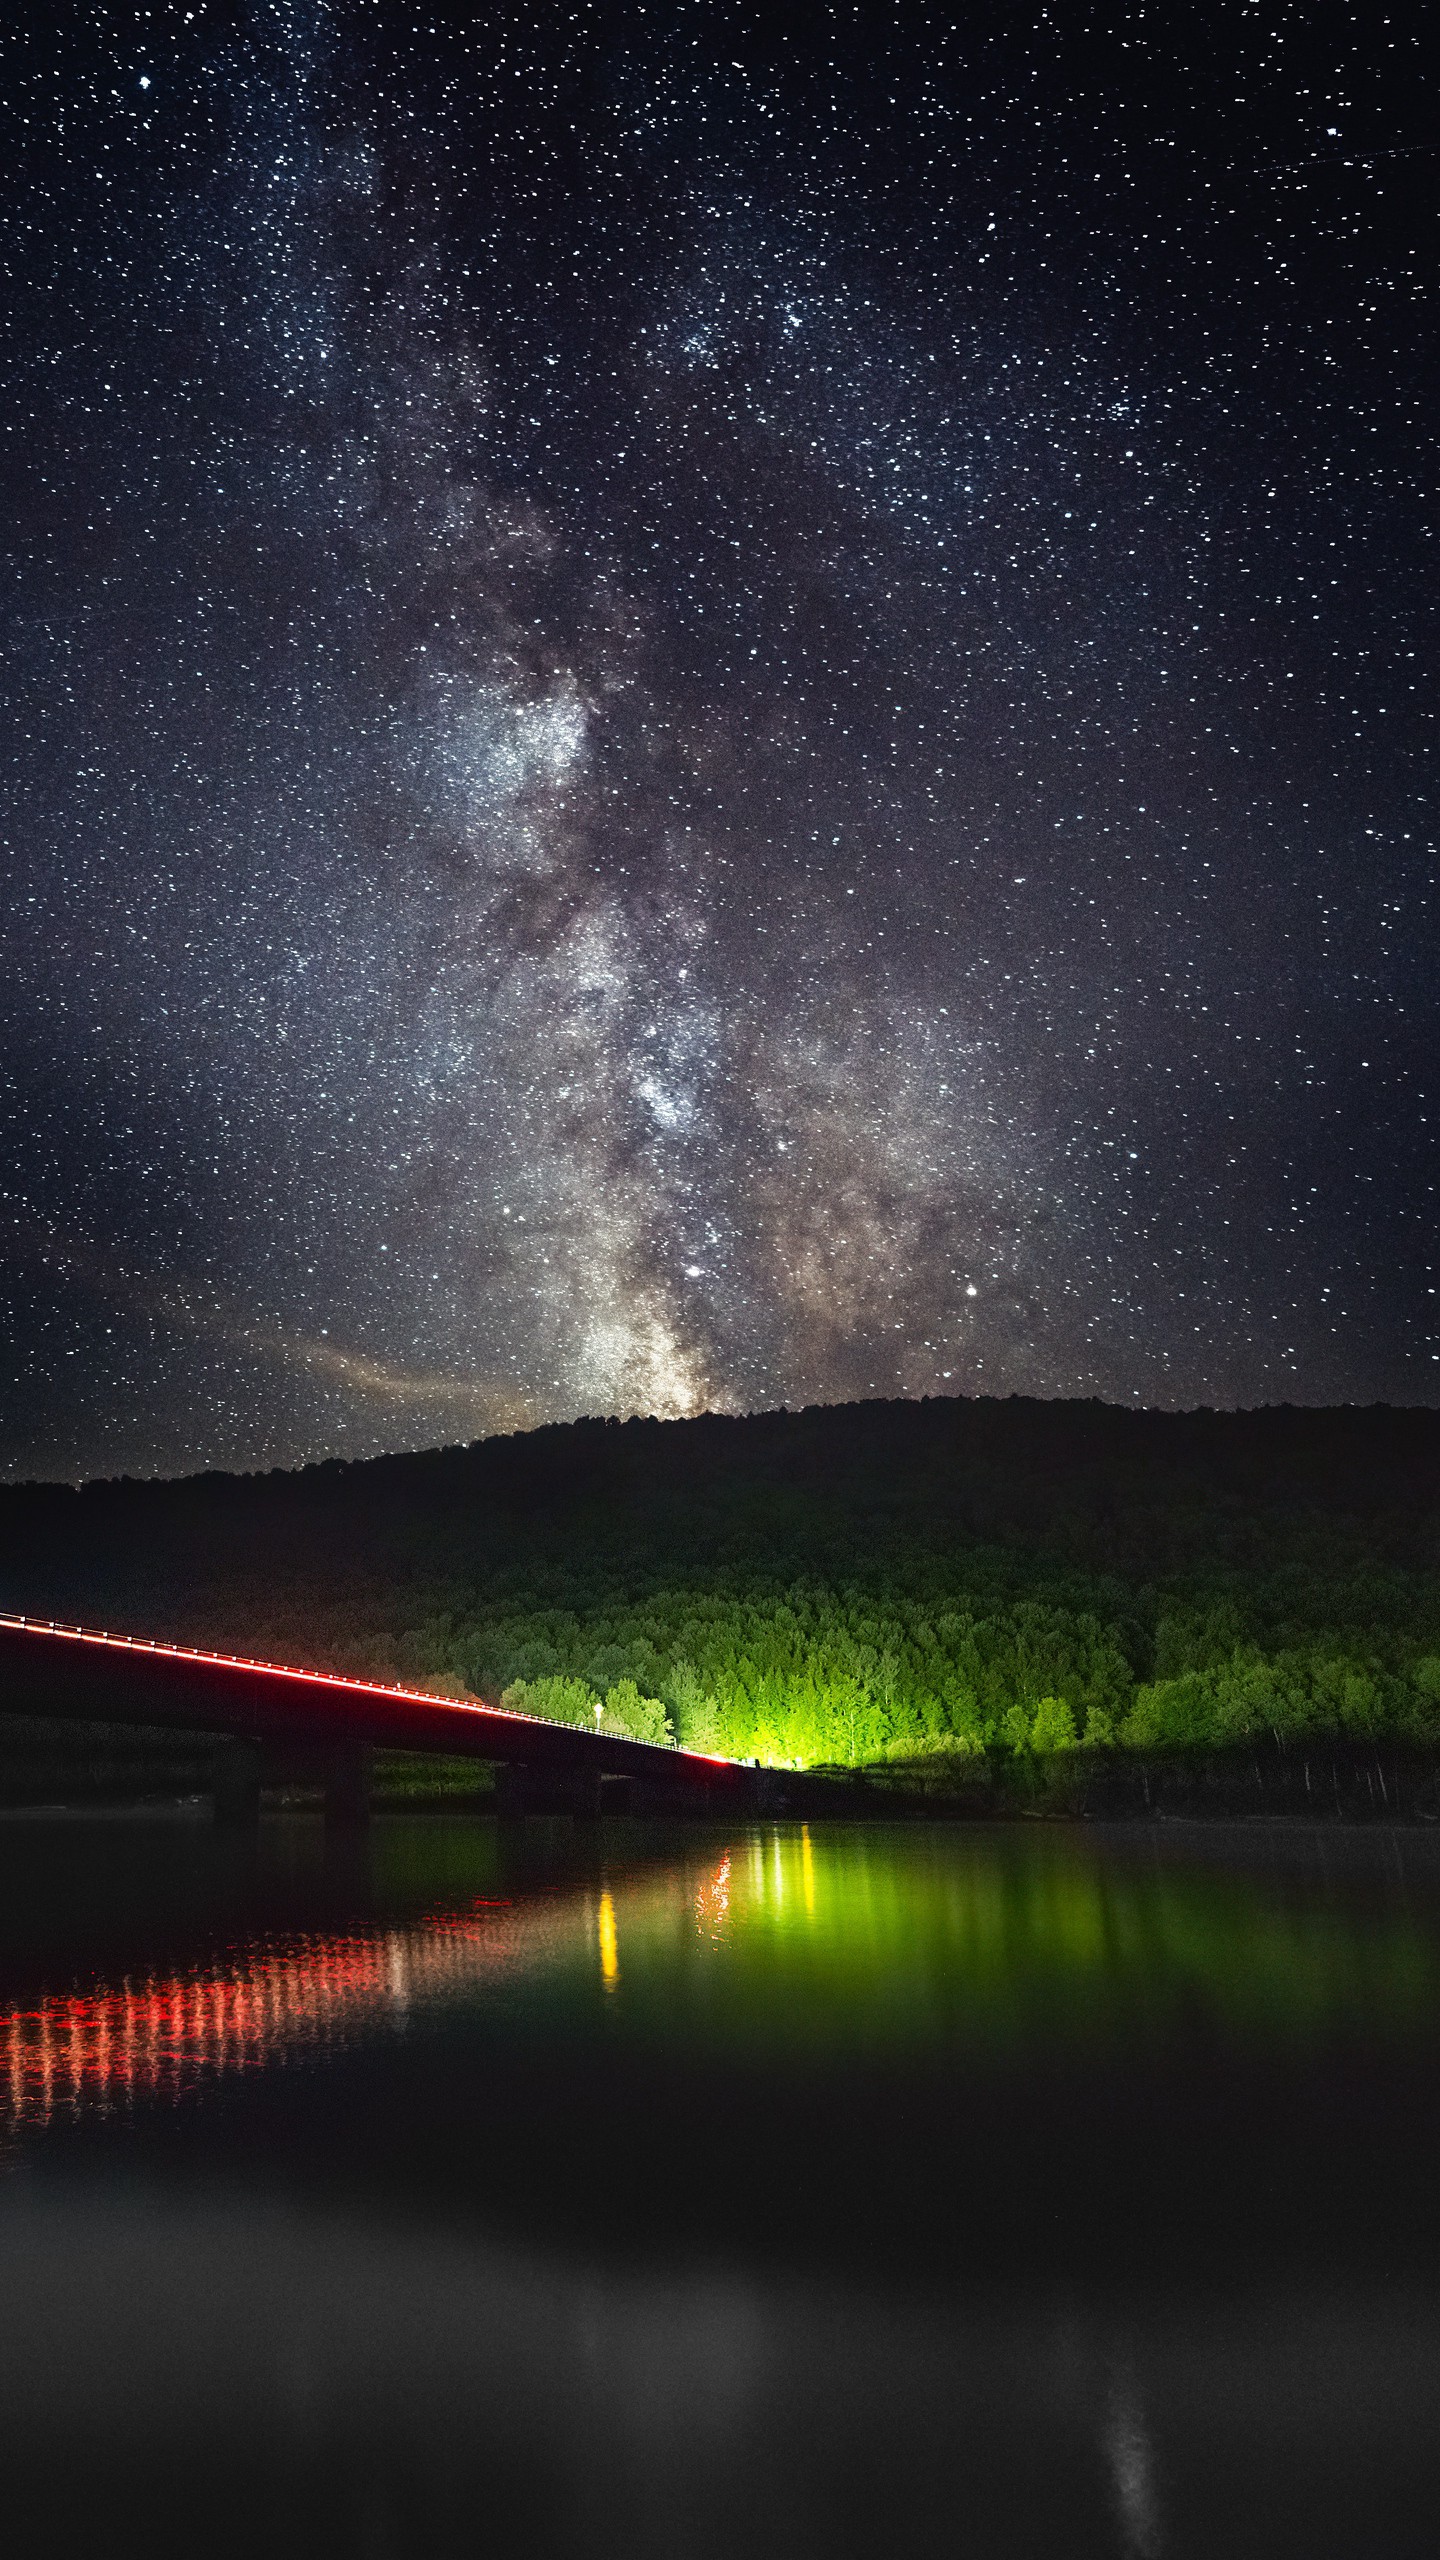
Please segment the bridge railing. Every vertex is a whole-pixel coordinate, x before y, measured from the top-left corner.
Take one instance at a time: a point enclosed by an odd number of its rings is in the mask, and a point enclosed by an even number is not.
[[[125,1652],[139,1652],[155,1657],[243,1671],[303,1684],[338,1689],[353,1695],[401,1699],[430,1707],[442,1706],[458,1715],[479,1715],[520,1725],[584,1733],[588,1728],[559,1726],[555,1720],[478,1700],[456,1699],[403,1683],[361,1679],[355,1675],[301,1667],[162,1639],[88,1627],[32,1614],[0,1611],[0,1631],[21,1632]],[[726,1755],[688,1752],[674,1739],[662,1743],[640,1742],[636,1737],[621,1737],[637,1748],[672,1752],[718,1765],[730,1765]]]

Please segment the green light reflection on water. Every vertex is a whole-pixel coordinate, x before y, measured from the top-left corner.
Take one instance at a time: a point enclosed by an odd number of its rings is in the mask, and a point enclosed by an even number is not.
[[[720,2043],[761,2040],[824,2050],[965,2045],[998,2055],[1044,2045],[1072,2050],[1175,2037],[1300,2045],[1342,2036],[1413,2037],[1440,2016],[1440,1906],[1413,1908],[1392,1894],[1332,1890],[1321,1868],[1286,1876],[1149,1861],[1074,1838],[773,1829],[653,1874],[609,1877],[605,1974],[631,2029]]]

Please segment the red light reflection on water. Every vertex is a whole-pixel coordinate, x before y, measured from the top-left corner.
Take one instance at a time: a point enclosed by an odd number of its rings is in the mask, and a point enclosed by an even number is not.
[[[517,1975],[573,1965],[592,1982],[598,1944],[600,1990],[612,1991],[620,1980],[621,1915],[640,1938],[689,1904],[698,1932],[719,1947],[733,1923],[731,1852],[696,1873],[670,1873],[612,1888],[598,1877],[578,1887],[505,1900],[484,1898],[401,1925],[347,1933],[287,1932],[233,1946],[182,1971],[136,1973],[80,1991],[43,1990],[27,2000],[0,2001],[0,2141],[64,2120],[118,2114],[143,2103],[175,2104],[221,2078],[295,2062],[320,2061],[404,2024],[413,2012],[472,1996]]]
[[[729,1916],[731,1871],[731,1855],[727,1852],[720,1860],[713,1873],[700,1885],[695,1895],[695,1911],[697,1928],[717,1943],[723,1935]]]
[[[414,2006],[471,1990],[510,1967],[519,1949],[507,1906],[490,1905],[371,1935],[307,1935],[267,1941],[181,1975],[136,1977],[76,1995],[44,1994],[31,2003],[0,2006],[0,2129],[16,2134],[62,2118],[114,2113],[142,2099],[174,2102],[209,2080],[340,2049],[368,2029],[401,2020]]]

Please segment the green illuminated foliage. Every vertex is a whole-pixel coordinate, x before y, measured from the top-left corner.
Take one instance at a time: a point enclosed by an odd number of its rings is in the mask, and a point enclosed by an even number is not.
[[[1038,1754],[1076,1750],[1078,1738],[1071,1709],[1063,1699],[1047,1697],[1040,1700],[1035,1710],[1030,1735],[1030,1747]]]
[[[580,1726],[593,1724],[596,1699],[587,1684],[579,1679],[555,1676],[547,1676],[531,1680],[520,1679],[511,1683],[502,1693],[501,1704],[507,1711],[542,1717],[554,1722]]]
[[[1025,1703],[1015,1699],[1006,1709],[999,1725],[999,1739],[1015,1754],[1027,1753],[1031,1744],[1031,1719]]]
[[[607,1692],[598,1728],[603,1732],[653,1744],[666,1744],[674,1738],[664,1704],[660,1699],[642,1696],[633,1680],[621,1680]]]

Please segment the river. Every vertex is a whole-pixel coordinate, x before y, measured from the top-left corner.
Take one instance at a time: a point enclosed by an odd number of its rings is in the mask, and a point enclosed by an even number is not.
[[[280,1815],[246,1838],[183,1812],[0,1820],[0,2441],[10,2542],[28,2554],[585,2555],[585,2560],[837,2560],[837,2555],[1224,2555],[1431,2554],[1440,2510],[1440,1841],[1423,1832],[1265,1827],[773,1826],[721,1831],[384,1817],[359,1837]]]

